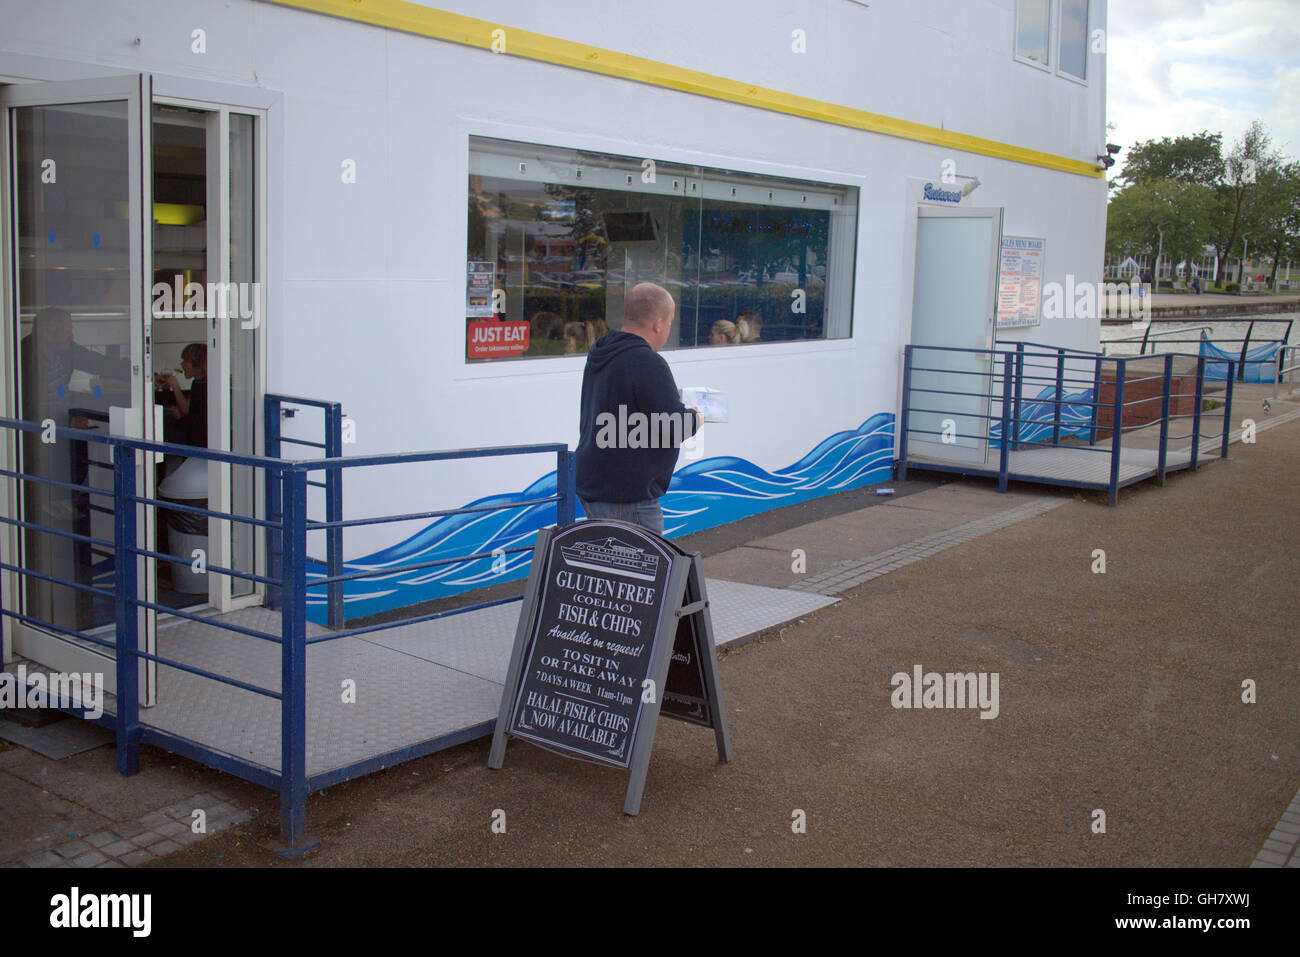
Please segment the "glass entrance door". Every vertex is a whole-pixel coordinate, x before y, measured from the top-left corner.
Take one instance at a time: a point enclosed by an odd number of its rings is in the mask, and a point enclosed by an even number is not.
[[[150,319],[146,296],[151,239],[146,212],[152,204],[148,169],[151,84],[147,74],[96,80],[11,86],[0,91],[4,125],[3,180],[6,191],[5,333],[13,347],[6,407],[15,418],[153,439],[148,386]],[[12,621],[13,652],[59,671],[101,673],[106,691],[116,693],[113,652],[82,637],[114,638],[113,602],[88,589],[113,590],[114,561],[112,499],[54,484],[25,481],[16,506],[24,521],[42,528],[10,529],[10,552],[28,572],[13,590],[28,621]],[[68,438],[46,441],[35,432],[2,452],[22,472],[58,482],[111,490],[104,446]],[[139,608],[138,648],[154,653],[155,614],[146,607]],[[139,599],[154,601],[154,560],[138,558]],[[156,665],[145,658],[140,671],[141,704],[153,704],[156,693]],[[139,455],[136,480],[140,495],[153,496],[153,463]],[[149,548],[154,541],[153,509],[138,508],[139,545]]]

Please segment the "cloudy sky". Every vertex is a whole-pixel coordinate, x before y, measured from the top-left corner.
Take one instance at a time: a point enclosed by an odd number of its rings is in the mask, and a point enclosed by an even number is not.
[[[1272,136],[1273,146],[1290,159],[1300,160],[1300,0],[1112,0],[1108,5],[1107,82],[1108,120],[1116,125],[1108,140],[1128,148],[1136,141],[1208,131],[1222,133],[1227,148],[1255,118],[1262,120]]]

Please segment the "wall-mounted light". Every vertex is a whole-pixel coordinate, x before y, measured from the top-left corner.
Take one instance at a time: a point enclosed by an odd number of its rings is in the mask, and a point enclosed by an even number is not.
[[[969,181],[962,186],[961,193],[963,198],[967,197],[982,185],[978,177],[962,175],[957,175],[953,178]]]

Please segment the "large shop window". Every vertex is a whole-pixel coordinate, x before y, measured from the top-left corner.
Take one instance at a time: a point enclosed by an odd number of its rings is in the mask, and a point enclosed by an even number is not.
[[[641,281],[665,285],[680,305],[667,348],[707,348],[713,346],[848,337],[851,333],[851,307],[857,212],[857,188],[791,180],[474,137],[470,142],[468,203],[467,358],[477,360],[584,353],[606,330],[620,328],[625,291]]]

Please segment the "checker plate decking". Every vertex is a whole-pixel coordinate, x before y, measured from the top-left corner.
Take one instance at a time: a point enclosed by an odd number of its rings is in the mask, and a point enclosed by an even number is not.
[[[426,622],[307,645],[307,773],[312,777],[479,726],[496,719],[521,604],[510,603]],[[280,706],[277,700],[160,664],[158,679],[158,705],[140,710],[141,723],[278,772],[280,764]],[[158,625],[159,655],[272,690],[279,690],[280,645],[186,619],[174,619]],[[717,645],[721,645],[797,618],[836,600],[828,596],[715,580],[707,581]],[[215,619],[276,635],[280,626],[279,612],[251,607]],[[344,681],[355,681],[355,703],[344,703]],[[328,633],[322,626],[308,624],[308,638]],[[106,695],[105,711],[115,712],[115,699]]]

